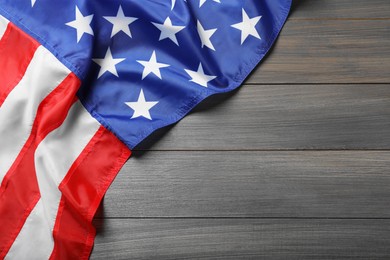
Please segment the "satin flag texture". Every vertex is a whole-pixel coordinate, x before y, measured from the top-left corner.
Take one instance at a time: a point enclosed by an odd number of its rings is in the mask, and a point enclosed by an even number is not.
[[[0,259],[87,259],[91,252],[95,235],[92,219],[106,191],[120,169],[129,157],[132,149],[155,130],[178,121],[200,102],[210,95],[230,91],[238,87],[269,50],[277,37],[288,15],[292,0],[67,0],[0,0]]]

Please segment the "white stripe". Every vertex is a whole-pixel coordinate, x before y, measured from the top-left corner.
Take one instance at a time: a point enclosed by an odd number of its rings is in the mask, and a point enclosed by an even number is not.
[[[29,217],[11,248],[7,256],[10,259],[48,259],[50,256],[54,247],[54,242],[52,234],[61,197],[61,193],[58,187],[68,172],[72,165],[99,128],[100,124],[86,111],[78,100],[72,107],[64,123],[57,129],[50,133],[39,145],[35,154],[35,161],[37,178],[41,195],[41,199],[37,206],[41,203],[43,209],[36,210],[37,214],[28,216]],[[40,232],[40,236],[36,235],[36,229],[45,230]],[[41,250],[34,250],[39,247]],[[28,248],[25,244],[29,244]]]
[[[0,39],[2,38],[7,28],[9,21],[7,19],[0,15]]]
[[[28,138],[30,134],[39,104],[53,89],[59,85],[70,72],[67,68],[63,65],[47,50],[41,46],[36,51],[33,58],[20,82],[10,93],[0,108],[0,183],[15,160]]]
[[[33,254],[43,254],[46,250],[43,246],[38,246],[35,242],[35,238],[48,237],[52,234],[49,229],[45,228],[47,225],[45,219],[40,217],[44,214],[44,208],[41,200],[39,200],[32,212],[31,212],[18,236],[14,242],[14,245],[20,245],[16,247],[12,246],[5,259],[31,259],[33,260],[37,258],[31,258],[28,254],[24,255],[20,255],[20,252],[17,252],[18,248],[23,244],[23,252],[36,252]],[[29,238],[32,240],[26,240],[29,234],[27,233],[33,233],[34,237]]]

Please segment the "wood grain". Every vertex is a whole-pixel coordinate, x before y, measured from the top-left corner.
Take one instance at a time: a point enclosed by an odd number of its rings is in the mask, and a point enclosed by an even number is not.
[[[104,201],[104,207],[98,216],[107,218],[120,217],[268,217],[364,218],[390,218],[389,200],[390,196],[390,152],[359,151],[277,152],[230,152],[226,151],[200,152],[149,152],[139,156],[135,155],[125,166],[108,191]]]
[[[268,149],[390,149],[390,85],[387,85],[247,85],[234,94],[212,97],[201,105],[192,113],[175,126],[158,132],[138,146],[138,150],[150,149],[155,150],[223,150]]]
[[[390,83],[390,20],[293,20],[289,20],[282,32],[272,52],[249,78],[246,82],[253,84],[259,83],[263,84],[274,83],[282,84],[301,83]]]
[[[289,21],[296,19],[367,19],[379,19],[390,18],[390,1],[384,0],[330,0],[293,0],[292,12]]]
[[[319,259],[387,259],[390,254],[390,220],[339,220],[291,219],[275,220],[219,219],[107,219],[103,223],[97,220],[98,230],[95,248],[91,259],[117,259],[274,259],[306,259],[310,260]]]

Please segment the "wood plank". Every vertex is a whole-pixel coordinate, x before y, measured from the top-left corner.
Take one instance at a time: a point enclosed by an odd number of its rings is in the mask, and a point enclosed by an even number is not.
[[[90,259],[250,259],[375,259],[388,259],[390,252],[390,220],[340,220],[290,219],[277,220],[273,219],[262,220],[232,219],[107,219],[103,221],[97,221],[98,231],[95,246]]]
[[[126,164],[106,194],[103,207],[98,217],[223,217],[277,217],[386,218],[390,218],[390,151],[383,152],[377,151],[325,151],[257,152],[253,151],[243,152],[216,151],[186,152],[149,152],[142,154],[135,154]]]
[[[390,85],[245,85],[236,93],[213,97],[203,103],[191,114],[175,126],[158,132],[139,145],[137,149],[170,150],[196,150],[289,149],[390,149]]]
[[[345,19],[352,18],[357,19],[362,18],[367,19],[390,18],[390,1],[386,0],[353,0],[355,1],[347,0],[293,0],[293,5],[291,19],[332,19],[336,18],[341,19]]]
[[[390,83],[390,20],[289,20],[282,31],[280,37],[271,53],[251,76],[246,83],[283,83]]]

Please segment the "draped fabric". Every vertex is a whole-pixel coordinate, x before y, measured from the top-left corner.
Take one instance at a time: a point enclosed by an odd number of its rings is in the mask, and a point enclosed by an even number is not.
[[[233,90],[239,86],[270,49],[286,20],[292,0],[98,0],[94,1],[0,0],[0,235],[0,258],[16,259],[75,258],[88,258],[94,240],[94,229],[91,223],[94,214],[106,190],[134,148],[155,130],[178,121],[207,96]]]

